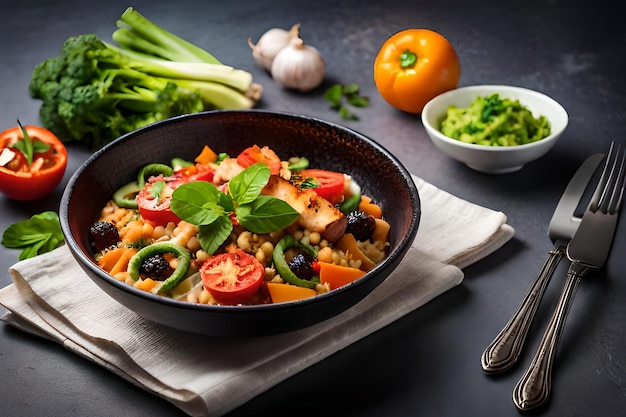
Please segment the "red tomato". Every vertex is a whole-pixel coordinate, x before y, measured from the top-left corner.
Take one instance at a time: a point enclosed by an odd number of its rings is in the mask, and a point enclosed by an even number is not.
[[[343,197],[345,179],[343,174],[339,172],[330,171],[319,169],[306,169],[299,172],[303,182],[312,185],[308,188],[311,188],[320,196],[324,198],[333,204],[339,203]]]
[[[154,180],[146,184],[136,197],[136,199],[140,213],[144,220],[152,224],[166,226],[168,222],[174,222],[176,224],[182,220],[170,209],[171,195],[173,190],[182,184],[195,181],[204,181],[211,182],[214,175],[214,169],[207,165],[195,164],[180,169],[171,176],[162,179],[162,181]],[[165,186],[161,192],[157,194],[154,187],[154,182],[164,182]]]
[[[161,192],[156,195],[155,188],[157,183],[163,183],[161,182],[150,182],[146,183],[142,190],[137,194],[136,199],[141,216],[146,221],[154,225],[160,225],[165,226],[170,222],[178,223],[182,220],[172,212],[170,207],[172,188],[166,183]]]
[[[44,152],[33,152],[33,164],[29,166],[25,157],[18,149],[12,146],[19,140],[24,140],[21,127],[17,126],[0,133],[0,154],[7,148],[7,155],[14,153],[13,159],[0,166],[0,191],[6,194],[7,198],[24,201],[39,199],[52,193],[62,179],[67,165],[67,151],[62,142],[49,130],[35,126],[24,126],[31,140],[49,145],[49,149]]]
[[[204,288],[207,289],[218,303],[228,305],[247,304],[255,295],[259,290],[263,281],[264,275],[264,267],[255,257],[240,250],[230,253],[225,253],[217,255],[204,262],[201,268],[201,276]]]
[[[203,181],[212,182],[214,176],[215,170],[208,165],[200,164],[195,164],[180,169],[177,171],[170,177],[164,179],[169,183],[170,187],[175,188],[184,183],[195,181]]]
[[[270,169],[271,175],[278,175],[280,170],[281,161],[277,154],[267,146],[261,148],[257,145],[253,145],[240,153],[237,157],[237,161],[242,167],[246,168],[260,162],[266,164]]]

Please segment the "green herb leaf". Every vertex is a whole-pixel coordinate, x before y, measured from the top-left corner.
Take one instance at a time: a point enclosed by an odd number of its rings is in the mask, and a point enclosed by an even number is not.
[[[360,108],[369,106],[369,98],[356,95],[350,95],[346,97],[349,104],[355,107],[360,107]]]
[[[33,151],[33,155],[39,153],[43,153],[48,151],[51,147],[52,146],[48,144],[40,141],[41,140],[34,140],[32,141]]]
[[[221,162],[225,159],[229,158],[229,155],[226,153],[219,153],[218,156],[218,160],[217,158],[216,164],[221,164]]]
[[[352,113],[348,107],[343,106],[339,109],[339,113],[343,120],[359,120],[359,117]]]
[[[357,84],[353,83],[352,84],[348,84],[343,86],[342,89],[342,93],[347,96],[352,95],[358,95],[360,90],[359,86]]]
[[[170,206],[173,212],[180,218],[190,223],[197,225],[208,225],[212,223],[219,217],[225,215],[225,210],[220,204],[221,200],[220,195],[221,193],[214,184],[204,181],[195,181],[188,183],[182,184],[173,191]]]
[[[270,170],[268,166],[262,163],[257,163],[244,170],[229,181],[228,188],[233,200],[236,201],[236,205],[240,205],[249,203],[255,200],[260,195],[261,191],[268,181],[270,177]]]
[[[52,211],[47,211],[34,215],[29,219],[16,222],[8,227],[3,234],[1,244],[8,248],[17,249],[23,249],[19,256],[20,260],[30,258],[50,251],[61,245],[64,241],[64,237],[60,225],[58,214]]]
[[[343,90],[341,84],[335,84],[327,89],[324,94],[323,97],[330,103],[333,108],[337,108],[341,107]]]
[[[247,229],[255,233],[270,233],[286,227],[295,221],[299,215],[288,203],[273,197],[261,195],[261,191],[270,178],[270,168],[260,163],[247,168],[229,181],[229,194],[220,191],[213,183],[198,181],[182,184],[173,191],[170,205],[174,213],[183,220],[199,226],[198,238],[203,249],[211,254],[221,246],[228,238],[233,228],[230,216],[235,214],[238,221]]]
[[[228,238],[233,229],[233,225],[230,219],[226,216],[219,216],[213,223],[206,225],[199,226],[198,239],[202,248],[208,253],[212,255]]]
[[[159,181],[152,183],[149,188],[150,195],[156,199],[160,199],[161,193],[162,193],[164,188],[165,188],[165,182],[163,181]]]
[[[345,120],[360,120],[358,116],[352,113],[349,106],[361,108],[369,106],[369,98],[360,95],[360,87],[356,84],[352,83],[346,85],[336,84],[328,88],[324,94],[324,98],[331,103],[331,107],[338,112],[341,118]]]
[[[287,203],[280,199],[269,196],[262,195],[250,203],[238,206],[236,210],[237,221],[248,230],[254,233],[264,234],[285,228],[291,224],[301,215]]]

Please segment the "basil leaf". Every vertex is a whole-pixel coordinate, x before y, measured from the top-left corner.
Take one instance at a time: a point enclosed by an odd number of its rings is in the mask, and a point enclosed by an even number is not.
[[[38,153],[44,153],[48,151],[51,147],[49,144],[42,142],[39,140],[34,140],[32,141],[33,149],[33,154]]]
[[[219,195],[219,203],[223,208],[225,212],[230,213],[234,212],[234,202],[230,194],[225,194],[227,193],[220,192]]]
[[[262,189],[268,182],[270,175],[270,170],[268,166],[262,163],[257,163],[242,171],[229,181],[228,188],[233,200],[237,202],[237,205],[247,204],[255,200],[260,194]]]
[[[202,248],[211,255],[226,241],[233,229],[233,225],[228,216],[224,215],[218,217],[213,223],[200,226],[197,236]]]
[[[151,196],[158,200],[160,200],[160,196],[163,191],[165,187],[165,182],[163,181],[159,181],[151,184],[148,189]]]
[[[170,206],[173,212],[182,219],[190,223],[197,225],[207,225],[212,223],[220,216],[226,214],[223,208],[220,204],[220,192],[214,184],[204,181],[195,181],[188,183],[182,184],[173,191]]]
[[[20,260],[31,258],[37,255],[48,252],[59,246],[64,242],[64,238],[57,213],[52,211],[47,211],[32,216],[30,219],[19,221],[9,226],[3,234],[1,243],[4,247],[15,249],[23,249],[19,256]]]
[[[284,201],[274,197],[262,195],[250,203],[238,206],[236,210],[237,219],[242,226],[251,232],[261,234],[270,233],[284,228],[290,225],[299,217],[299,213]]]

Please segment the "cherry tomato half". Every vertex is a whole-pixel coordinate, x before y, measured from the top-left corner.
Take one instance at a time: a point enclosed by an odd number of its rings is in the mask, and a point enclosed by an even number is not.
[[[7,152],[7,156],[14,153],[13,159],[0,166],[0,190],[10,199],[26,201],[42,198],[53,192],[57,185],[61,182],[67,166],[67,150],[61,141],[49,130],[35,126],[24,126],[32,142],[38,141],[50,146],[47,151],[33,153],[33,162],[29,167],[25,157],[18,149],[12,146],[19,140],[24,140],[21,127],[17,126],[0,133],[0,152]]]
[[[270,169],[271,175],[278,175],[280,170],[281,161],[275,152],[267,146],[260,147],[257,145],[253,145],[240,153],[237,157],[237,161],[242,167],[246,168],[260,162],[266,164]]]
[[[182,220],[172,212],[170,205],[173,189],[164,181],[149,182],[149,180],[137,195],[136,199],[139,211],[143,219],[151,224],[165,226],[170,222],[178,223]]]
[[[170,222],[178,223],[182,220],[171,210],[170,204],[172,191],[182,184],[195,181],[206,181],[211,182],[215,172],[213,168],[207,165],[200,164],[196,164],[176,170],[173,175],[163,178],[153,178],[147,182],[141,191],[137,194],[136,199],[140,213],[144,220],[154,225],[160,225],[165,226]]]
[[[345,179],[343,173],[319,169],[306,169],[299,172],[300,173],[303,183],[308,184],[307,187],[312,188],[317,194],[333,204],[339,203],[343,197]]]
[[[264,267],[255,257],[240,250],[230,253],[225,253],[217,255],[204,262],[201,268],[201,276],[204,288],[207,289],[218,303],[228,305],[247,304],[255,295],[259,290],[263,281],[264,275]]]

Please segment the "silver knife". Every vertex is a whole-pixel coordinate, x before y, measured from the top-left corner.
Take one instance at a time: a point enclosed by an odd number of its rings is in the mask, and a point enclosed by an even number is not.
[[[521,412],[543,405],[549,399],[551,388],[551,376],[555,355],[568,313],[581,278],[590,270],[596,270],[604,266],[610,252],[616,228],[625,188],[626,162],[626,151],[621,151],[621,146],[612,143],[602,175],[579,227],[567,247],[567,256],[571,262],[567,275],[567,279],[552,317],[531,364],[514,389],[513,394],[513,402]]]
[[[554,244],[548,258],[513,315],[502,330],[486,348],[481,358],[481,364],[484,371],[489,374],[499,373],[509,369],[517,362],[529,329],[543,295],[553,273],[565,253],[567,243],[574,235],[581,221],[580,217],[576,216],[575,211],[588,185],[604,156],[603,154],[594,154],[586,159],[569,182],[555,210],[549,226],[549,236]]]

